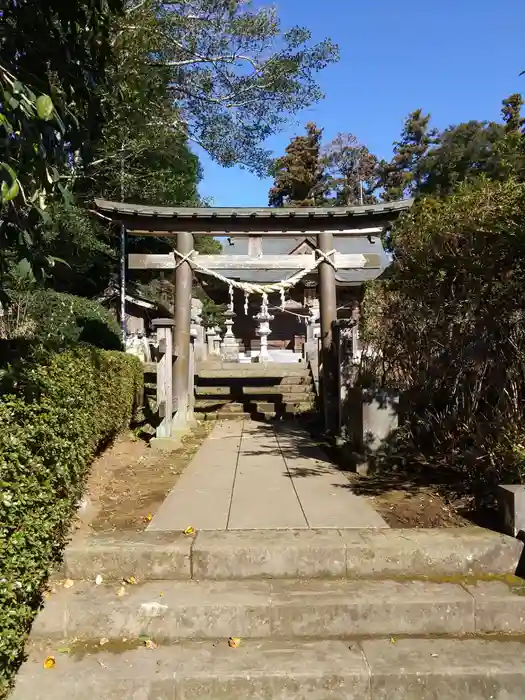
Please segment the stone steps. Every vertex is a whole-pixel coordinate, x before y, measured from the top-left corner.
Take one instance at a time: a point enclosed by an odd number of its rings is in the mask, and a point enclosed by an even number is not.
[[[196,413],[197,417],[201,420],[210,421],[236,421],[248,420],[251,418],[251,414],[247,412],[233,412],[223,411],[219,410],[219,411],[210,412],[206,412]]]
[[[238,364],[226,366],[199,367],[196,373],[199,378],[208,380],[229,379],[245,380],[246,379],[261,379],[261,380],[289,378],[295,380],[302,378],[310,378],[309,370],[305,367],[299,367],[290,364],[280,365],[270,363],[267,365],[258,365],[260,364],[248,365]]]
[[[270,386],[248,386],[242,387],[242,395],[249,397],[268,397],[277,395],[287,399],[290,396],[308,396],[312,395],[311,386],[307,383],[293,384]],[[194,392],[198,396],[206,396],[229,397],[233,394],[230,386],[209,386],[197,385]]]
[[[264,401],[248,401],[241,403],[234,401],[226,401],[199,398],[195,402],[194,410],[197,412],[224,411],[241,413],[245,412],[249,413],[253,411],[260,413],[276,413],[280,412],[291,413],[299,413],[309,411],[315,406],[312,401],[303,400],[299,401],[272,402]]]
[[[94,697],[101,700],[228,700],[386,700],[487,700],[491,699],[522,700],[525,686],[525,666],[517,661],[525,654],[525,643],[513,640],[499,641],[474,639],[452,640],[415,638],[411,639],[374,639],[348,642],[323,640],[307,642],[291,641],[243,640],[238,648],[230,648],[226,641],[178,644],[156,648],[94,647],[57,655],[56,666],[52,671],[43,669],[42,660],[53,649],[48,645],[30,648],[29,660],[22,669],[11,700],[90,700]]]
[[[477,634],[525,634],[525,597],[502,581],[481,582],[470,585],[427,581],[365,580],[300,580],[246,581],[156,581],[124,586],[125,594],[119,596],[120,583],[97,585],[93,582],[78,582],[69,589],[59,587],[48,599],[33,628],[33,638],[69,642],[74,639],[88,641],[103,638],[119,643],[123,638],[134,639],[146,635],[156,640],[170,643],[185,639],[217,639],[232,636],[246,638],[301,639],[412,635],[429,636],[437,635],[454,637]]]
[[[92,696],[105,700],[315,700],[462,700],[466,698],[522,700],[525,683],[525,667],[517,661],[525,654],[525,598],[521,581],[514,576],[524,546],[515,539],[476,528],[398,531],[388,529],[378,530],[201,531],[190,537],[178,532],[134,532],[78,538],[67,548],[62,571],[33,627],[28,660],[22,668],[11,700],[91,700]],[[52,670],[43,669],[43,660],[52,654],[57,662]],[[240,637],[239,648],[229,648],[229,637]]]
[[[268,365],[254,364],[247,365],[235,363],[205,363],[198,366],[195,387],[195,412],[207,420],[222,419],[232,419],[231,414],[235,414],[238,419],[256,416],[263,419],[284,418],[315,411],[315,393],[311,375],[307,366],[281,363],[269,363]]]
[[[523,543],[511,537],[474,527],[463,528],[399,530],[391,529],[256,530],[202,531],[193,536],[186,536],[179,532],[129,532],[116,535],[98,535],[74,540],[66,550],[61,577],[73,579],[93,579],[98,573],[106,580],[118,581],[125,577],[135,576],[139,581],[175,580],[310,579],[389,579],[402,577],[447,580],[514,574],[523,555]]]

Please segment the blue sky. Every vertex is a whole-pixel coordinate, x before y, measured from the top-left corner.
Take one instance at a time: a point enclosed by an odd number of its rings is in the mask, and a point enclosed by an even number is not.
[[[328,141],[339,132],[352,132],[378,156],[387,158],[391,155],[392,143],[400,134],[404,117],[411,111],[420,107],[431,113],[433,125],[439,128],[470,119],[498,119],[502,98],[514,92],[525,92],[525,76],[519,77],[519,72],[525,68],[525,49],[523,40],[525,23],[525,4],[524,0],[386,0],[323,0],[279,0],[277,6],[285,28],[299,24],[311,29],[316,40],[329,37],[340,45],[341,61],[320,74],[319,81],[326,95],[326,99],[295,116],[287,130],[270,140],[268,145],[278,156],[282,153],[290,138],[299,133],[306,122],[312,120],[325,129],[324,140]],[[204,178],[200,188],[202,196],[212,198],[214,206],[266,206],[270,182],[237,168],[224,169],[203,156]]]

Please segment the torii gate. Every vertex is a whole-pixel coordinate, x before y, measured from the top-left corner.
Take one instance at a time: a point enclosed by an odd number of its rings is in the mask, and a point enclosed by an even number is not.
[[[284,279],[279,289],[318,267],[320,294],[321,347],[320,370],[324,388],[322,392],[326,427],[331,426],[329,397],[334,396],[336,390],[332,346],[332,327],[337,318],[336,289],[336,270],[361,271],[363,280],[377,278],[390,263],[381,243],[380,234],[400,215],[411,207],[413,200],[407,200],[370,205],[327,208],[310,207],[298,208],[200,208],[152,206],[113,202],[97,199],[94,204],[101,215],[120,225],[131,235],[176,237],[176,251],[167,255],[129,255],[130,269],[175,269],[175,322],[174,341],[177,357],[174,367],[174,404],[177,408],[174,423],[179,430],[187,424],[189,401],[189,369],[192,275],[196,271],[214,275],[227,283],[232,282],[220,274],[220,270],[239,270],[239,275],[248,270],[292,272],[292,276]],[[215,237],[246,237],[258,244],[265,237],[316,236],[318,250],[310,256],[300,255],[198,255],[193,248],[195,235],[211,235]],[[350,237],[362,241],[362,252],[343,254],[336,252],[337,238]],[[251,292],[264,294],[264,282]],[[372,240],[379,244],[371,254],[368,243]],[[270,291],[276,291],[276,285],[266,285]],[[261,245],[255,245],[252,250],[261,250]]]

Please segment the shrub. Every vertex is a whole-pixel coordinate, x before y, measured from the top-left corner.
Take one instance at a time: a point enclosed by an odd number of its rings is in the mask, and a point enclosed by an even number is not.
[[[0,401],[0,560],[0,695],[5,691],[21,659],[25,638],[39,605],[43,586],[65,543],[69,525],[82,491],[90,463],[97,449],[129,423],[142,379],[142,367],[136,359],[123,353],[83,346],[52,356],[43,364],[27,364],[18,375],[16,393],[3,395]]]
[[[395,260],[388,280],[371,285],[366,293],[363,311],[363,334],[366,341],[378,351],[375,363],[366,362],[377,382],[392,384],[408,392],[412,406],[411,419],[399,434],[405,457],[431,481],[447,480],[481,496],[489,495],[499,481],[521,482],[525,477],[525,453],[523,448],[525,409],[525,185],[511,181],[496,184],[482,179],[478,183],[462,186],[457,193],[443,200],[423,199],[394,230]]]
[[[70,346],[80,342],[87,343],[103,349],[118,350],[122,348],[121,331],[116,319],[98,303],[89,299],[46,289],[39,289],[31,291],[21,291],[12,295],[12,303],[7,318],[2,319],[5,327],[4,335],[10,337],[24,337],[44,346],[58,349]]]

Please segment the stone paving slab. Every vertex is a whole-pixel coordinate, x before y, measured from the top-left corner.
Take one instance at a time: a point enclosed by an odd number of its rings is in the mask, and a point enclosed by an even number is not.
[[[247,431],[243,436],[239,456],[228,524],[228,529],[254,529],[307,528],[308,524],[300,502],[295,491],[293,483],[286,473],[286,469],[276,437],[272,430],[262,434]]]
[[[364,641],[362,646],[371,674],[371,700],[522,700],[525,696],[525,644],[518,642],[481,640],[399,639],[394,644],[389,640]]]
[[[33,645],[29,650],[29,660],[22,668],[11,700],[137,700],[468,700],[523,700],[525,684],[525,665],[518,662],[525,657],[525,644],[518,641],[466,639],[450,640],[413,638],[393,640],[387,639],[366,640],[362,642],[244,640],[238,649],[230,649],[224,639],[219,642],[195,642],[161,646],[153,650],[139,648],[127,651],[102,648],[98,653],[57,655],[56,667],[51,671],[43,669],[42,660],[55,649],[49,645]]]
[[[241,442],[241,425],[222,421],[216,425],[156,513],[148,527],[148,531],[158,531],[183,530],[190,526],[207,530],[224,529],[228,519],[237,463],[237,456]]]
[[[154,531],[183,530],[190,525],[199,530],[239,530],[333,528],[388,528],[387,524],[365,498],[352,493],[349,480],[329,462],[310,437],[298,428],[288,429],[280,425],[242,421],[234,423],[221,421],[215,427],[154,517],[148,529]]]
[[[223,581],[153,582],[127,587],[125,596],[117,596],[118,586],[78,583],[72,588],[60,590],[48,599],[33,628],[33,639],[87,640],[105,637],[111,640],[134,639],[145,633],[160,641],[176,641],[180,639],[210,639],[233,636],[245,637],[308,638],[414,634],[435,635],[466,635],[475,632],[475,600],[465,589],[456,584],[413,581],[316,581]],[[501,631],[495,628],[487,631],[496,632]]]

